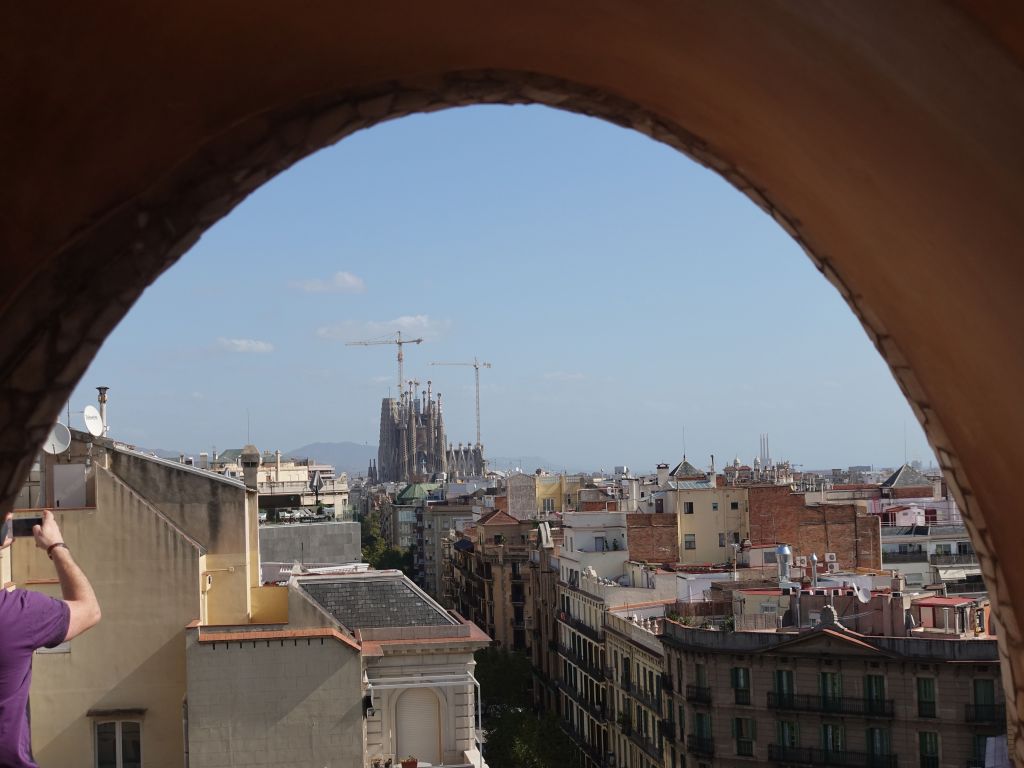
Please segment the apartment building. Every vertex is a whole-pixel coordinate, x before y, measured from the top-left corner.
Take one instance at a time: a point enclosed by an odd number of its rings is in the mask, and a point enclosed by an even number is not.
[[[460,612],[471,618],[489,634],[497,644],[510,650],[528,651],[531,639],[527,626],[533,626],[533,604],[529,574],[530,552],[533,547],[534,531],[532,522],[518,520],[502,510],[495,510],[480,518],[472,528],[468,528],[452,542],[449,579],[452,586],[449,594]]]
[[[900,766],[984,766],[987,740],[1006,733],[1006,716],[995,640],[938,640],[865,636],[846,629],[826,607],[818,627],[799,633],[736,633],[699,630],[666,620],[661,638],[666,648],[666,673],[672,680],[672,702],[679,726],[672,745],[679,762],[667,764],[697,768],[748,766],[755,760],[781,766],[854,766],[896,768]]]
[[[94,630],[35,658],[31,713],[35,754],[41,765],[154,766],[202,768],[266,763],[281,766],[372,766],[374,759],[415,751],[432,764],[484,767],[478,743],[478,710],[472,676],[473,652],[490,641],[477,627],[443,609],[397,571],[293,578],[287,585],[262,585],[255,466],[238,479],[140,453],[111,440],[75,432],[69,451],[45,461],[43,486],[50,501],[77,499],[78,506],[61,505],[55,512],[64,536],[95,589],[105,615]],[[59,595],[51,563],[27,539],[0,553],[0,570],[7,583]]]
[[[415,508],[415,528],[414,573],[415,581],[433,597],[444,602],[445,591],[445,563],[450,545],[445,542],[453,531],[461,531],[474,520],[474,508],[467,498],[442,502],[425,501]]]
[[[559,635],[557,616],[559,608],[558,584],[559,580],[559,555],[562,542],[563,528],[552,528],[547,522],[541,522],[538,526],[535,545],[530,552],[529,575],[529,593],[532,599],[532,620],[528,615],[527,620],[532,639],[530,649],[533,678],[533,695],[535,704],[544,710],[557,712],[559,700],[557,684],[560,666],[557,640]]]

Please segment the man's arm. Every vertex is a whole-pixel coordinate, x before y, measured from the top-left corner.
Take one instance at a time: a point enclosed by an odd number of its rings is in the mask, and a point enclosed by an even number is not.
[[[51,511],[45,509],[42,514],[42,523],[32,528],[37,547],[48,551],[55,566],[63,597],[70,610],[70,619],[66,640],[70,640],[96,625],[101,617],[100,607],[93,590],[86,576],[74,561],[69,550],[63,544],[62,535]]]

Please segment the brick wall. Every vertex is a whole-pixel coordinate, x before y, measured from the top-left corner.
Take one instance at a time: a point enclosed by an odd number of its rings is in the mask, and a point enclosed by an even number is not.
[[[627,523],[627,539],[630,558],[654,563],[679,563],[677,519],[676,514],[655,514],[631,513],[626,515]]]
[[[854,504],[833,504],[806,506],[803,493],[795,493],[785,486],[751,486],[749,490],[750,538],[755,543],[785,542],[796,550],[794,554],[808,555],[814,552],[823,558],[825,552],[835,552],[841,568],[881,568],[880,522],[877,517],[865,514]]]

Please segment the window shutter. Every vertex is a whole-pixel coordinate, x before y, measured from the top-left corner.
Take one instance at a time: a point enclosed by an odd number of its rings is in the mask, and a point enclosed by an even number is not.
[[[749,718],[750,728],[750,738],[756,741],[757,737],[757,722],[755,718]]]
[[[735,667],[730,669],[731,675],[731,685],[734,689],[739,687],[738,677],[739,679],[739,669]]]
[[[739,718],[731,718],[731,727],[732,735],[734,738],[737,736],[739,729]]]

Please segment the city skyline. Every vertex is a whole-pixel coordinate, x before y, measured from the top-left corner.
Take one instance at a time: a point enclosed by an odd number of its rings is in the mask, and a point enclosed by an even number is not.
[[[249,437],[261,447],[287,449],[317,441],[377,442],[381,398],[395,387],[394,347],[358,349],[344,344],[401,330],[426,342],[406,350],[406,376],[442,392],[451,442],[470,442],[474,435],[472,370],[431,368],[430,361],[482,359],[495,365],[482,374],[483,442],[493,456],[541,455],[557,464],[610,468],[623,463],[644,467],[675,460],[685,452],[701,460],[753,459],[759,433],[771,434],[774,457],[817,468],[934,460],[921,430],[885,365],[842,300],[783,231],[734,188],[669,148],[607,123],[542,108],[476,107],[395,121],[358,134],[300,163],[254,193],[149,290],[107,342],[72,396],[72,411],[94,401],[96,385],[111,386],[111,436],[149,448],[200,450],[204,444],[239,446]]]

